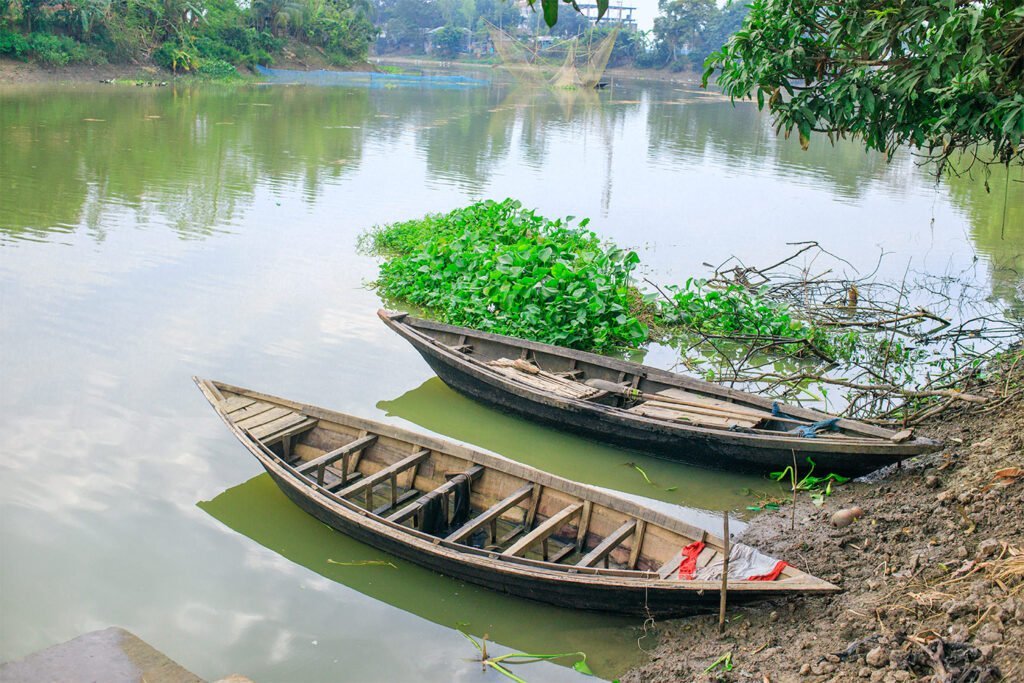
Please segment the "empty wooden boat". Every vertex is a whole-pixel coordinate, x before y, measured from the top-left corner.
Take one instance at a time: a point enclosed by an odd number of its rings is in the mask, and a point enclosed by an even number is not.
[[[443,381],[463,394],[494,407],[605,442],[704,467],[765,472],[784,469],[796,457],[800,470],[806,473],[808,456],[815,464],[817,472],[858,476],[910,457],[933,451],[942,445],[933,440],[830,415],[636,363],[565,348],[428,321],[405,314],[381,310],[377,313],[386,325],[410,342]]]
[[[723,540],[684,522],[608,492],[563,479],[488,452],[368,420],[208,380],[195,381],[228,426],[292,501],[327,525],[358,540],[438,572],[499,591],[561,606],[638,615],[678,615],[718,606],[724,551]],[[787,594],[832,592],[838,588],[743,544],[731,544],[727,593],[731,604]]]

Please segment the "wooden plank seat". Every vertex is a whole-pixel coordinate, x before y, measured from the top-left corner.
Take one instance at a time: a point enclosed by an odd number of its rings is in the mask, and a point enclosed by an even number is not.
[[[251,405],[257,402],[256,399],[240,395],[234,395],[227,399],[223,400],[220,404],[220,410],[222,410],[224,414],[229,415],[238,410]]]
[[[627,538],[635,533],[637,526],[637,520],[628,520],[616,530],[603,539],[603,541],[585,555],[580,561],[575,564],[579,567],[592,567],[603,560],[606,560],[609,554],[613,551]]]
[[[313,426],[318,421],[301,413],[295,412],[250,430],[249,433],[255,438],[262,440],[265,444],[270,445],[281,439],[287,434],[293,434]]]
[[[544,541],[556,531],[563,526],[571,519],[582,511],[583,503],[577,503],[569,506],[552,515],[500,554],[507,556],[516,556],[524,554],[534,544]]]
[[[374,487],[388,480],[392,480],[392,488],[395,489],[395,481],[398,475],[407,470],[417,466],[422,462],[430,458],[432,452],[428,449],[422,449],[366,477],[355,483],[341,489],[336,495],[343,498],[365,491],[367,509],[372,509],[372,492]]]
[[[456,474],[443,484],[438,487],[419,496],[415,501],[388,517],[386,520],[400,524],[419,513],[430,500],[449,494],[463,480],[475,481],[483,474],[484,470],[482,466],[476,465],[463,472]]]
[[[517,359],[500,358],[486,363],[489,368],[505,376],[540,390],[556,394],[564,397],[584,400],[591,399],[606,393],[581,382],[539,369],[527,360]]]
[[[468,521],[458,529],[447,536],[446,541],[458,542],[474,533],[483,526],[495,521],[507,511],[530,496],[534,488],[534,484],[527,484]],[[490,540],[494,540],[493,526]]]
[[[665,401],[649,400],[627,409],[631,413],[654,418],[722,428],[740,427],[753,428],[760,426],[772,417],[769,412],[754,409],[679,389],[670,388],[656,393],[656,395],[687,402],[688,405]]]
[[[357,439],[317,458],[306,462],[296,468],[296,472],[309,476],[309,472],[316,471],[316,480],[318,485],[323,485],[326,467],[342,460],[340,469],[341,487],[345,486],[350,471],[349,462],[351,455],[364,449],[376,442],[378,436],[370,434]]]

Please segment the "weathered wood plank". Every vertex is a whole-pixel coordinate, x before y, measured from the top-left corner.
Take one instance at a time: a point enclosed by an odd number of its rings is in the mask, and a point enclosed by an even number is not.
[[[641,553],[647,526],[647,522],[640,520],[637,527],[633,542],[629,559],[626,568],[631,570],[635,569]]]
[[[291,413],[258,427],[248,430],[251,435],[255,438],[262,439],[276,434],[304,421],[308,418],[300,413]]]
[[[391,477],[430,458],[432,452],[428,449],[423,449],[367,477],[361,481],[345,488],[336,494],[341,498],[347,497],[373,487],[387,480]]]
[[[551,516],[503,552],[501,554],[515,556],[524,553],[529,547],[551,535],[582,510],[582,503],[578,503],[569,506]]]
[[[280,407],[274,407],[272,409],[236,422],[236,425],[241,428],[247,430],[251,433],[253,429],[288,415],[295,414],[291,409]]]
[[[438,487],[423,494],[412,503],[387,518],[389,522],[402,523],[410,517],[416,514],[430,499],[445,495],[454,489],[461,477],[467,477],[472,481],[482,475],[484,468],[478,465],[472,467],[464,472],[456,475],[451,479]]]
[[[599,544],[585,555],[580,561],[576,563],[576,567],[592,567],[602,560],[608,555],[636,530],[637,524],[637,520],[628,520],[615,531],[610,534]]]
[[[394,502],[389,501],[386,503],[379,506],[372,511],[375,515],[382,515],[387,512],[400,506],[421,495],[420,491],[416,489],[411,489],[399,495],[398,495]]]
[[[304,416],[304,420],[273,434],[271,434],[262,438],[263,443],[269,446],[282,439],[293,436],[315,427],[318,422],[316,418],[308,418]]]
[[[373,444],[377,439],[377,435],[369,435],[358,439],[325,454],[313,460],[307,462],[296,468],[296,471],[303,474],[312,470],[332,464],[355,451],[365,448]]]
[[[258,401],[244,408],[238,409],[228,416],[236,425],[243,420],[266,412],[275,408],[273,404]]]
[[[476,517],[468,521],[456,531],[445,538],[449,541],[457,542],[475,532],[480,528],[499,517],[508,510],[527,498],[534,489],[533,484],[527,484],[493,505]]]
[[[256,403],[256,400],[248,397],[238,395],[234,395],[224,401],[220,404],[220,408],[223,413],[229,415],[233,412],[240,409]]]

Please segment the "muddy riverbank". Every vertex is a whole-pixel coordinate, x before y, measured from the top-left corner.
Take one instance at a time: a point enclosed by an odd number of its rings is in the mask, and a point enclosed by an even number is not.
[[[726,634],[719,636],[716,616],[669,621],[654,626],[661,640],[649,663],[626,674],[622,682],[719,680],[792,681],[1024,681],[1024,475],[1024,398],[1020,394],[994,411],[949,417],[926,430],[945,439],[944,450],[866,481],[846,486],[816,509],[806,495],[798,500],[794,523],[790,506],[754,519],[741,540],[780,557],[792,558],[800,567],[841,586],[844,592],[833,597],[789,600],[729,612]],[[834,511],[855,505],[864,508],[866,516],[846,528],[834,528],[829,521]],[[726,653],[731,653],[732,671],[707,668]]]

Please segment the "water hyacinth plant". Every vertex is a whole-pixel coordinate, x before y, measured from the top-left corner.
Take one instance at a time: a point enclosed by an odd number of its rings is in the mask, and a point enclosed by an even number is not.
[[[617,346],[635,346],[647,340],[648,329],[631,310],[631,302],[639,300],[630,276],[639,260],[637,253],[606,244],[586,228],[588,220],[549,219],[523,208],[519,201],[508,199],[500,202],[485,200],[443,215],[434,215],[373,230],[362,245],[391,257],[382,264],[376,286],[385,299],[400,300],[420,306],[446,322],[574,348],[601,350]]]

